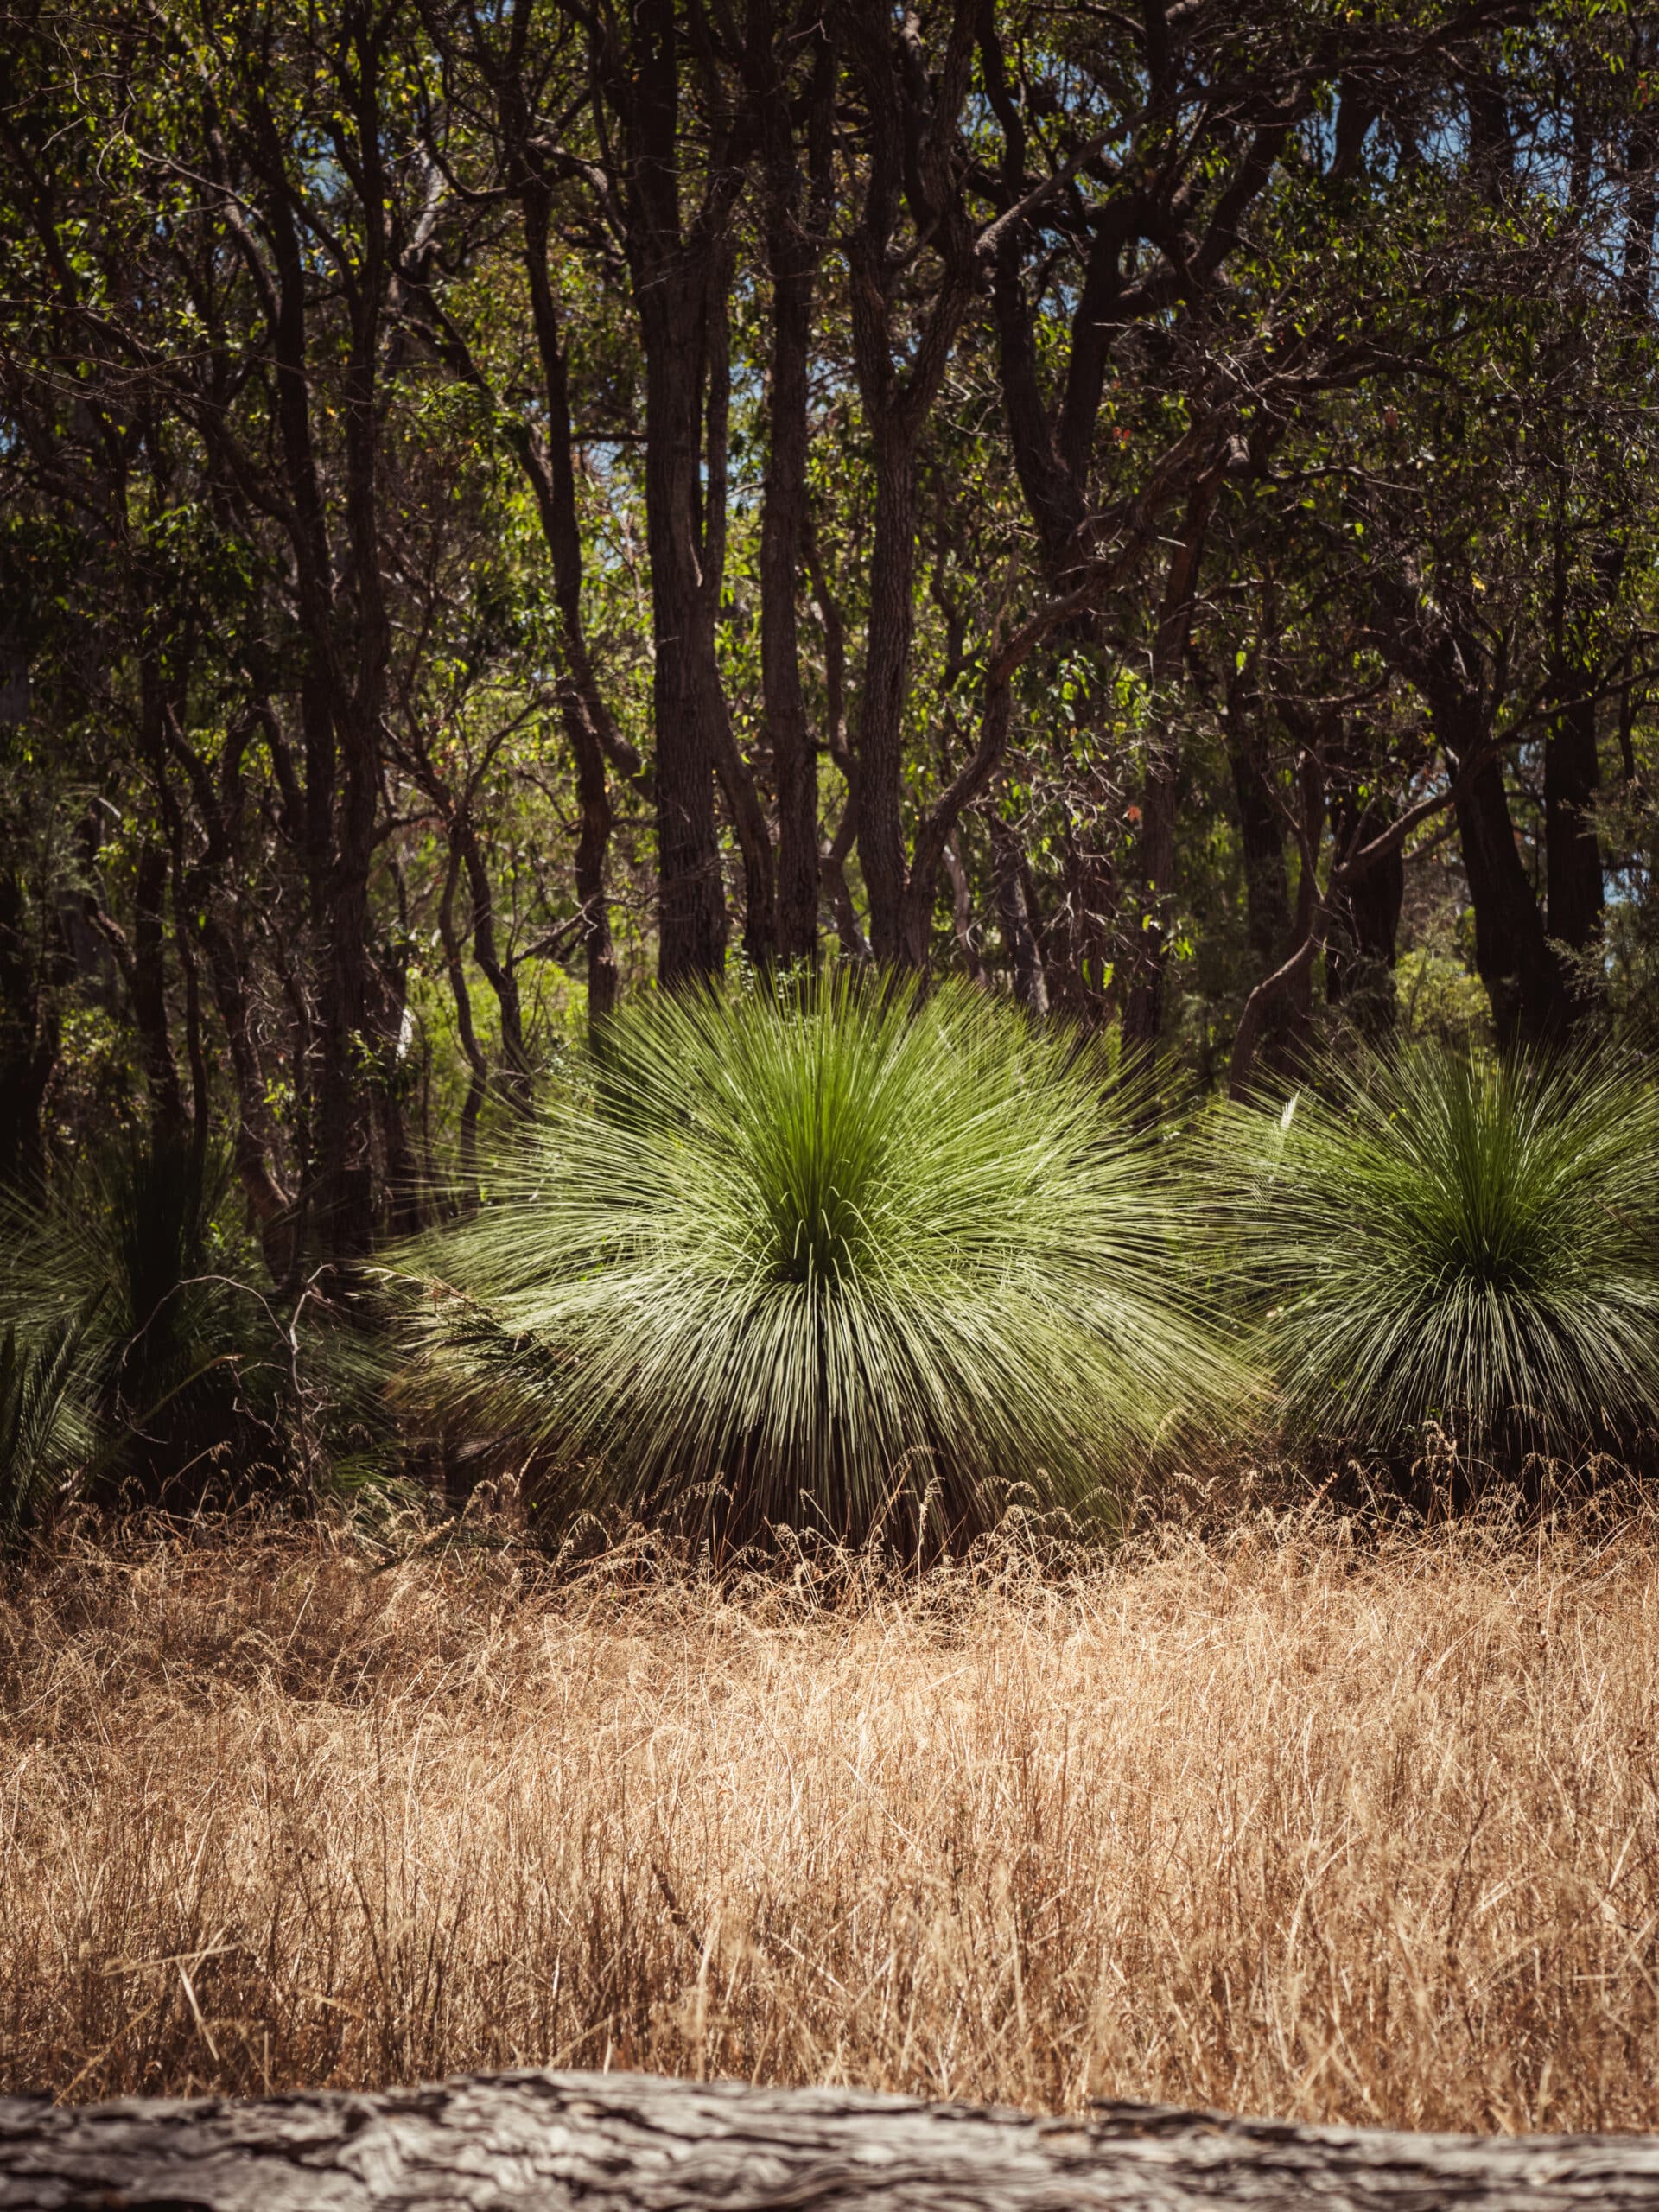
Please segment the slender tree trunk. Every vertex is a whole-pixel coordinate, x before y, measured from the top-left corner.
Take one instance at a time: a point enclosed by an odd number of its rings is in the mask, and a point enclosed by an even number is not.
[[[51,963],[49,948],[42,944],[25,880],[0,846],[0,1188],[34,1188],[42,1180],[45,1170],[44,1103],[58,1056],[61,1024],[48,973]]]
[[[655,638],[653,702],[656,742],[655,791],[659,879],[659,973],[664,984],[718,975],[724,964],[728,929],[715,807],[715,748],[708,726],[708,680],[701,665],[702,579],[696,540],[700,442],[698,384],[687,362],[686,327],[696,328],[698,302],[678,283],[671,304],[665,272],[659,292],[642,283],[639,310],[646,334],[646,507]]]
[[[797,594],[804,563],[807,502],[809,365],[817,247],[804,232],[801,182],[791,162],[773,185],[766,235],[772,288],[772,346],[767,413],[770,437],[760,543],[761,649],[764,712],[772,758],[778,820],[777,950],[785,963],[817,963],[820,866],[817,759],[808,725],[800,671]]]
[[[1019,842],[1012,830],[994,811],[989,817],[993,861],[993,884],[999,923],[1010,967],[1015,999],[1033,1015],[1043,1019],[1049,1012],[1049,995],[1034,925],[1029,907]]]
[[[1500,763],[1494,760],[1484,763],[1459,791],[1455,816],[1475,913],[1476,965],[1489,998],[1500,1044],[1537,1043],[1564,1033],[1569,1020],[1569,997],[1559,960],[1549,944],[1536,899],[1520,856]]]
[[[619,739],[588,652],[583,612],[584,564],[576,499],[574,432],[566,357],[549,270],[552,194],[538,169],[531,169],[521,193],[526,270],[546,407],[545,436],[528,431],[523,456],[534,491],[554,574],[563,662],[562,717],[575,768],[580,828],[575,859],[575,888],[582,919],[590,1028],[603,1022],[614,1008],[617,988],[616,960],[606,886],[613,818],[607,769],[607,754],[636,777],[641,768],[636,754]],[[526,119],[517,114],[519,144],[530,134]]]
[[[168,858],[164,847],[147,840],[140,850],[136,871],[130,987],[134,1020],[138,1031],[155,1130],[178,1130],[185,1124],[186,1110],[172,1046],[166,998],[165,930]]]
[[[645,373],[645,489],[654,625],[655,795],[659,876],[659,975],[665,985],[716,977],[724,965],[728,929],[714,798],[725,711],[714,648],[715,602],[707,589],[702,470],[704,410],[710,372],[710,262],[724,257],[724,200],[704,207],[687,238],[681,209],[681,57],[675,8],[664,2],[636,11],[627,81],[614,87],[619,106],[628,120],[630,187],[629,248]]]
[[[1547,935],[1543,916],[1517,847],[1501,760],[1491,749],[1491,709],[1484,697],[1479,646],[1431,613],[1417,588],[1398,578],[1380,577],[1376,583],[1376,618],[1372,637],[1385,658],[1416,688],[1427,706],[1433,730],[1455,772],[1454,814],[1474,911],[1476,967],[1487,992],[1500,1044],[1535,1043],[1564,1033],[1571,1012],[1566,978]]]
[[[1549,937],[1577,954],[1589,953],[1599,941],[1605,904],[1604,875],[1593,810],[1599,784],[1596,706],[1591,689],[1591,671],[1580,665],[1571,672],[1578,686],[1559,708],[1546,736],[1544,759],[1547,917]]]
[[[457,1034],[468,1070],[468,1083],[460,1116],[460,1157],[462,1175],[475,1198],[478,1171],[478,1128],[482,1109],[487,1095],[489,1074],[487,1059],[476,1034],[461,939],[454,916],[454,903],[463,864],[460,844],[451,831],[449,862],[438,912],[439,935],[456,1018]]]
[[[1251,696],[1230,702],[1226,720],[1226,742],[1239,824],[1244,880],[1247,941],[1261,981],[1281,969],[1293,950],[1294,929],[1282,815],[1271,785],[1257,703]],[[1251,1049],[1274,1069],[1289,1065],[1306,1040],[1312,1020],[1311,961],[1293,967],[1271,990],[1265,992],[1255,1014],[1261,1041]]]
[[[1262,964],[1276,964],[1282,957],[1290,919],[1290,899],[1282,823],[1268,779],[1259,727],[1252,713],[1229,713],[1227,723],[1227,748],[1239,823],[1244,880],[1247,942],[1254,957]]]
[[[323,1259],[358,1258],[370,1249],[373,1231],[373,1166],[362,1044],[369,1000],[369,883],[374,849],[391,626],[382,583],[378,530],[378,355],[389,264],[378,78],[381,27],[360,20],[346,36],[335,66],[351,89],[347,118],[355,137],[364,207],[364,253],[348,289],[349,335],[341,389],[345,491],[344,562],[339,580],[328,537],[311,419],[314,374],[308,319],[308,271],[295,211],[300,201],[287,147],[257,90],[250,102],[274,267],[272,345],[278,430],[288,493],[288,524],[307,658],[300,683],[306,762],[307,851],[313,919],[319,941],[311,1231]],[[341,616],[347,604],[353,611],[349,651],[342,645]]]
[[[476,827],[469,811],[457,813],[450,835],[461,856],[471,903],[474,957],[496,998],[500,1025],[505,1096],[515,1112],[527,1116],[531,1105],[531,1059],[524,1033],[521,1000],[515,969],[502,958],[495,932],[493,893]]]
[[[353,307],[343,397],[346,533],[353,612],[353,671],[336,715],[341,782],[328,929],[328,983],[324,997],[322,1077],[319,1099],[321,1146],[317,1229],[321,1252],[333,1261],[362,1257],[372,1248],[374,1230],[374,1183],[370,1103],[364,1078],[363,1050],[371,1000],[370,880],[375,848],[391,632],[384,591],[378,525],[378,350],[386,277],[377,29],[353,40],[357,136],[362,165],[365,246]]]
[[[918,883],[930,887],[938,870],[942,838],[915,882],[907,867],[903,818],[903,739],[913,630],[918,449],[980,276],[976,239],[962,200],[959,120],[969,88],[980,13],[977,0],[956,0],[936,68],[921,50],[918,19],[912,12],[898,22],[880,0],[842,0],[841,17],[868,108],[868,153],[863,208],[849,247],[853,360],[873,450],[875,495],[864,677],[857,721],[857,836],[874,957],[885,965],[913,960],[919,932],[912,923]],[[918,333],[899,346],[893,317],[901,257],[893,250],[906,202],[944,264]]]
[[[1335,899],[1325,950],[1326,999],[1330,1004],[1346,1007],[1362,1031],[1377,1037],[1386,1036],[1394,1027],[1396,1007],[1394,976],[1397,953],[1397,932],[1405,893],[1403,848],[1390,852]],[[1354,849],[1379,836],[1388,825],[1387,812],[1344,800],[1335,810],[1334,830],[1338,849]]]
[[[1168,918],[1173,892],[1179,761],[1179,740],[1167,720],[1154,734],[1143,787],[1135,868],[1141,909],[1129,959],[1131,978],[1122,1027],[1125,1048],[1142,1053],[1155,1051],[1163,1027],[1168,953]],[[1211,515],[1222,479],[1223,466],[1212,463],[1193,483],[1188,493],[1182,527],[1170,557],[1153,652],[1152,676],[1155,712],[1171,715],[1184,669],[1198,575]]]
[[[902,816],[903,722],[912,641],[916,515],[916,465],[912,441],[890,430],[875,440],[876,493],[864,678],[857,725],[858,791],[858,851],[867,894],[870,943],[877,961],[887,965],[900,959],[906,858]]]

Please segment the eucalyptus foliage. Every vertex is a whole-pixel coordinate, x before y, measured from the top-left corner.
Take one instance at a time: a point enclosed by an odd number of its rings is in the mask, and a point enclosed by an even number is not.
[[[1235,1393],[1238,1376],[1186,1274],[1181,1202],[1151,1139],[1137,1135],[1104,1103],[1100,1068],[1007,1007],[963,986],[928,999],[845,981],[792,994],[660,995],[626,1011],[611,1027],[591,1096],[556,1104],[503,1169],[483,1210],[418,1253],[429,1380],[556,1471],[562,1506],[604,1502],[644,1511],[700,1499],[727,1529],[791,1523],[860,1541],[889,1526],[935,1538],[984,1526],[1020,1484],[1043,1505],[1101,1513],[1160,1432]]]
[[[1586,1055],[1539,1058],[1471,1057],[1440,1046],[1367,1055],[1275,1112],[1256,1111],[1229,1124],[1250,1165],[1246,1234],[1267,1300],[1265,1348],[1294,1428],[1384,1455],[1413,1449],[1433,1422],[1474,1452],[1565,1453],[1632,1443],[1659,1410],[1659,1110],[1651,1088],[1630,1065]]]

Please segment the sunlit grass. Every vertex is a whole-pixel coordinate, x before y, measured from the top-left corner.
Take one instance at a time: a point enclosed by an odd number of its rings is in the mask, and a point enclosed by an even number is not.
[[[733,1584],[626,1563],[552,1587],[509,1552],[391,1566],[320,1535],[62,1550],[0,1598],[0,2088],[101,2095],[364,2085],[549,2061],[788,2082],[823,2080],[1076,2111],[1092,2094],[1358,2122],[1477,2128],[1658,2126],[1659,1579],[1651,1527],[1497,1536],[1471,1528],[1355,1548],[1338,1526],[1249,1524],[1212,1546],[1125,1547],[1058,1580],[991,1559],[979,1571]]]

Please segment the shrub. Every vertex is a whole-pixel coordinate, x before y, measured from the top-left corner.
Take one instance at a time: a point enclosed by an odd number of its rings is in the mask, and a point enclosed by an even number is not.
[[[1365,1056],[1274,1114],[1257,1110],[1229,1125],[1254,1169],[1244,1194],[1245,1235],[1268,1307],[1264,1347],[1295,1430],[1386,1457],[1410,1450],[1434,1422],[1467,1450],[1505,1458],[1630,1447],[1659,1408],[1659,1115],[1651,1090],[1629,1065],[1580,1055],[1545,1062],[1468,1057],[1440,1046]]]
[[[487,1207],[420,1252],[429,1381],[555,1471],[563,1511],[602,1503],[647,1513],[698,1499],[728,1533],[785,1522],[861,1541],[899,1516],[919,1541],[983,1528],[1017,1483],[1045,1505],[1097,1511],[1162,1428],[1227,1396],[1238,1377],[1185,1272],[1180,1202],[1155,1146],[1107,1109],[1097,1066],[1007,1007],[962,987],[928,1000],[848,981],[788,994],[654,997],[617,1020],[590,1096],[554,1107],[502,1171]]]
[[[234,1495],[273,1475],[286,1447],[277,1425],[286,1380],[281,1344],[263,1294],[237,1276],[243,1256],[219,1226],[230,1191],[228,1162],[177,1133],[125,1133],[111,1138],[86,1158],[68,1186],[50,1203],[8,1198],[0,1212],[0,1333],[12,1344],[17,1389],[29,1375],[38,1395],[50,1378],[67,1410],[51,1433],[68,1440],[67,1451],[35,1453],[41,1465],[74,1474],[82,1494],[188,1509],[209,1497]],[[30,1487],[37,1503],[48,1478],[38,1468]]]
[[[92,1309],[49,1324],[39,1343],[20,1344],[16,1323],[7,1325],[0,1337],[0,1545],[10,1541],[29,1526],[54,1483],[91,1449],[92,1425],[79,1363]]]

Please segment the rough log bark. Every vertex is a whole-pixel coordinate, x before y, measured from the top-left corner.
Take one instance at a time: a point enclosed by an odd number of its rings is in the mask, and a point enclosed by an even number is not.
[[[1565,2207],[1659,2207],[1659,2139],[1638,2137],[1475,2138],[1305,2127],[1142,2105],[1103,2104],[1090,2122],[1032,2120],[1017,2113],[828,2089],[787,2092],[624,2075],[521,2073],[372,2094],[311,2093],[249,2102],[141,2101],[73,2108],[30,2099],[0,2100],[0,2207],[66,2212],[370,2212],[370,2208],[473,2212],[801,2212],[836,2206],[919,2212],[1186,2212],[1226,2205],[1315,2212],[1565,2212]]]

